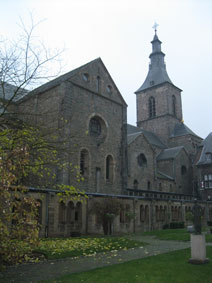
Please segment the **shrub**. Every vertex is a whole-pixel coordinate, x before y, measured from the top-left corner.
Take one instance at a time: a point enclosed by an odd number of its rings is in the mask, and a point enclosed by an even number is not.
[[[169,224],[169,228],[172,229],[180,229],[184,228],[184,222],[172,222]]]
[[[207,225],[210,226],[212,226],[212,221],[207,221]]]

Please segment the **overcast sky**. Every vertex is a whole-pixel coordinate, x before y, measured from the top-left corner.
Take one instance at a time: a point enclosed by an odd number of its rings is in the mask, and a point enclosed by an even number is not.
[[[15,38],[18,31],[19,16],[27,23],[29,19],[29,12],[33,12],[35,21],[45,19],[36,32],[45,42],[49,48],[59,48],[65,45],[66,51],[63,56],[63,60],[66,64],[65,71],[69,71],[100,56],[128,105],[128,123],[136,124],[136,97],[134,93],[142,84],[148,72],[149,56],[151,52],[151,46],[150,42],[153,38],[154,32],[152,28],[155,21],[159,24],[158,31],[159,38],[162,42],[162,50],[166,55],[165,60],[169,77],[176,86],[183,90],[182,95],[183,113],[185,124],[192,129],[195,133],[204,138],[212,131],[212,83],[212,0],[206,0],[83,0],[0,0],[0,17],[1,35],[8,38]]]

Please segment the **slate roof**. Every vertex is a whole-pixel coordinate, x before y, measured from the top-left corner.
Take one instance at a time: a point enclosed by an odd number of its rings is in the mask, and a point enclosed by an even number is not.
[[[159,171],[157,173],[157,177],[161,179],[164,179],[173,181],[174,179],[174,178],[166,174]]]
[[[161,50],[160,46],[161,42],[158,38],[157,34],[155,34],[152,42],[152,52],[149,57],[151,61],[150,65],[149,66],[149,70],[146,78],[144,82],[139,89],[135,92],[136,94],[144,90],[167,82],[173,85],[174,87],[174,85],[170,79],[166,70],[166,66],[164,61],[164,57],[165,55]]]
[[[127,126],[127,138],[128,144],[132,143],[140,134],[144,134],[145,137],[151,145],[156,146],[163,149],[168,147],[153,133],[142,129],[129,124]]]
[[[171,159],[175,159],[180,152],[184,147],[182,146],[178,146],[180,147],[177,147],[165,149],[157,156],[157,161],[167,160]]]
[[[191,135],[195,136],[199,138],[199,136],[198,136],[189,128],[182,122],[178,123],[176,123],[173,131],[171,135],[170,134],[171,139],[173,137],[177,137],[187,135]]]
[[[12,101],[16,102],[18,101],[26,95],[29,91],[23,88],[21,88],[17,91],[17,87],[8,83],[4,82],[0,87],[0,98],[6,100],[10,100],[13,96],[16,91],[18,92],[17,93],[12,100]]]
[[[198,160],[197,165],[207,165],[212,164],[212,131],[202,142],[202,144],[201,144],[203,148],[202,149],[202,150],[199,161]],[[210,157],[211,154],[211,159]]]

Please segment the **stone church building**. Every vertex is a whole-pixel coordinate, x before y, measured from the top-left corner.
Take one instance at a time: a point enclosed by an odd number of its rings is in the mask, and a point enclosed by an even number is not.
[[[137,116],[137,126],[127,124],[127,105],[100,57],[33,90],[14,102],[14,106],[21,117],[35,125],[44,124],[48,126],[60,124],[61,120],[66,121],[60,133],[61,140],[66,139],[70,140],[70,151],[65,157],[78,167],[85,181],[76,184],[73,173],[68,169],[56,170],[56,178],[59,183],[76,185],[80,189],[86,192],[88,199],[85,204],[70,200],[64,203],[58,201],[57,192],[50,187],[46,188],[40,188],[34,184],[30,187],[30,192],[41,202],[40,213],[42,227],[40,236],[70,236],[76,234],[103,233],[101,222],[91,209],[95,201],[116,200],[120,201],[120,214],[114,218],[112,232],[116,234],[130,232],[160,229],[166,224],[173,222],[186,222],[186,213],[191,210],[195,198],[199,199],[204,211],[204,219],[205,223],[212,220],[212,169],[212,133],[204,140],[185,125],[183,118],[181,96],[181,89],[174,85],[168,75],[164,59],[165,55],[161,50],[161,43],[156,32],[152,41],[152,50],[148,74],[141,86],[136,90]],[[32,113],[35,118],[32,122]]]

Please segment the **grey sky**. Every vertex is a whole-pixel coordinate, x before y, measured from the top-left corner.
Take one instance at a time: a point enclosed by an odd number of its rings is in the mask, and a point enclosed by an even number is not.
[[[65,46],[67,50],[64,54],[63,59],[66,64],[65,71],[69,71],[96,58],[101,57],[107,68],[128,105],[128,122],[132,124],[136,123],[136,98],[134,93],[143,82],[147,74],[149,61],[148,57],[151,51],[151,41],[154,34],[152,27],[155,20],[159,23],[158,32],[159,39],[163,42],[162,50],[166,55],[165,59],[168,73],[170,78],[175,85],[183,90],[182,97],[184,118],[185,124],[191,128],[194,132],[204,138],[212,129],[211,121],[212,89],[211,81],[212,51],[212,1],[208,0],[147,0],[48,0],[0,0],[1,7],[0,12],[1,35],[8,38],[15,37],[18,30],[17,24],[20,16],[27,22],[29,18],[29,12],[33,12],[34,20],[46,19],[40,26],[37,33],[46,43],[49,48]]]

